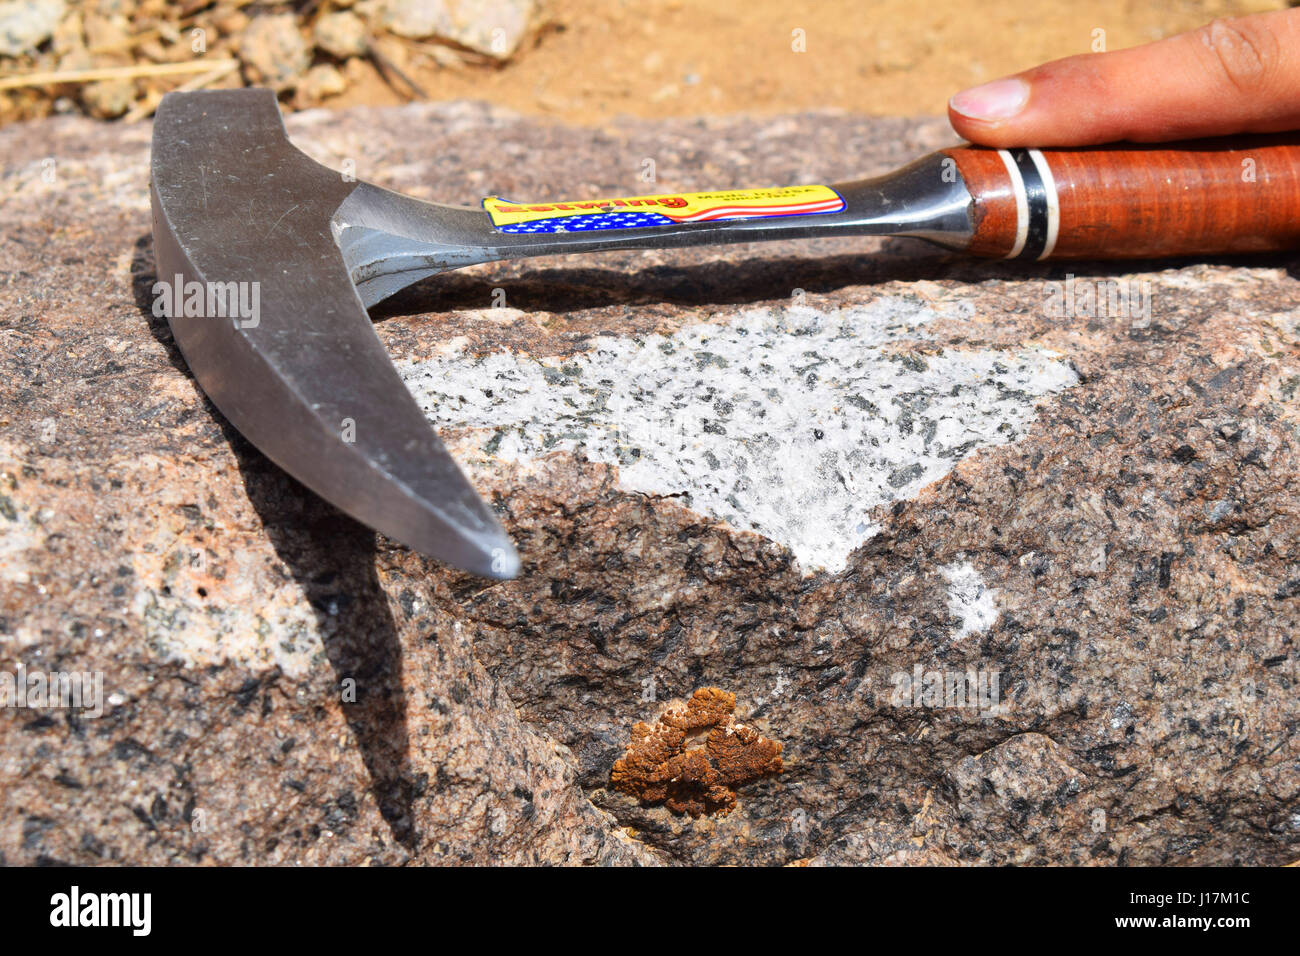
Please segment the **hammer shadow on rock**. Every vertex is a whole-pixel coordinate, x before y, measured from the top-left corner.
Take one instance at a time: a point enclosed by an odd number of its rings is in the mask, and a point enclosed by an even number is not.
[[[403,659],[396,625],[376,570],[376,534],[323,500],[262,456],[204,396],[205,407],[219,424],[239,467],[249,501],[260,517],[269,540],[312,606],[326,655],[335,673],[334,687],[342,699],[345,679],[355,681],[355,703],[343,703],[343,712],[357,740],[371,780],[371,790],[395,840],[411,852],[420,845],[414,824],[413,802],[420,789],[411,766],[407,708],[402,682]],[[156,277],[151,238],[147,234],[136,242],[131,271],[134,298],[155,338],[165,348],[172,364],[189,376],[188,367],[173,340],[166,320],[152,315],[153,287]],[[336,817],[336,805],[350,818],[355,801],[352,794],[340,792],[325,812]],[[341,824],[331,819],[330,828],[337,830]]]
[[[510,307],[558,314],[625,305],[673,305],[683,307],[742,305],[789,298],[796,288],[810,294],[830,293],[844,287],[941,277],[952,268],[951,256],[915,241],[898,240],[887,243],[884,252],[814,258],[765,258],[645,267],[634,271],[602,267],[548,267],[535,260],[490,265],[487,272],[472,270],[446,273],[414,284],[372,310],[374,318],[423,313],[442,313],[485,308],[493,303],[493,290],[504,287]]]
[[[944,279],[971,284],[989,281],[1061,280],[1069,273],[1079,278],[1106,279],[1196,265],[1235,267],[1285,267],[1291,277],[1300,278],[1300,266],[1291,254],[1215,256],[1130,260],[1058,260],[1039,262],[979,258],[950,253],[919,240],[887,238],[879,252],[778,258],[755,256],[746,259],[648,267],[631,272],[618,268],[545,266],[542,259],[497,264],[446,273],[415,284],[375,307],[371,314],[376,320],[398,315],[436,314],[485,308],[493,304],[495,289],[505,289],[509,306],[523,310],[563,314],[614,306],[671,305],[682,307],[739,306],[788,299],[797,288],[808,294],[829,294],[848,287]]]

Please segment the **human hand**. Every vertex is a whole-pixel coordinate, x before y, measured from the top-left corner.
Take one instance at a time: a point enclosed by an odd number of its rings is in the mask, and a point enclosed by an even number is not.
[[[1080,55],[1050,62],[1024,72],[958,93],[949,102],[949,118],[957,133],[974,143],[998,147],[1080,146],[1119,141],[1152,142],[1251,132],[1272,132],[1300,128],[1300,8],[1216,21],[1191,32],[1122,51]]]

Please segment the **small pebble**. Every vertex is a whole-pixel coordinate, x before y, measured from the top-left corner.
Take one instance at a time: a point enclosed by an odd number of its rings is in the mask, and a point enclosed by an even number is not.
[[[316,24],[314,30],[314,39],[316,46],[335,57],[342,59],[366,54],[368,46],[365,23],[357,16],[347,10],[324,15]]]
[[[294,14],[282,14],[253,18],[238,40],[241,57],[257,83],[279,91],[293,87],[310,66],[311,58],[310,49],[298,27]]]

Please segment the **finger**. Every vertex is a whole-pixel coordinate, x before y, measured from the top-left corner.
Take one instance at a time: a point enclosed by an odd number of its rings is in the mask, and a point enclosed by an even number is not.
[[[1150,142],[1247,132],[1267,132],[1300,128],[1300,10],[1287,10],[1253,16],[1218,20],[1194,31],[1128,50],[1069,57],[955,95],[949,103],[950,122],[958,133],[973,142],[993,146],[1076,146],[1124,140]]]

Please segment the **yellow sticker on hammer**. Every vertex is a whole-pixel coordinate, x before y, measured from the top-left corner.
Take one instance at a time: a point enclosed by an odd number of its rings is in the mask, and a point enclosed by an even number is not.
[[[819,184],[778,188],[689,193],[542,203],[517,203],[497,197],[484,198],[483,205],[498,232],[528,234],[561,233],[640,228],[709,222],[721,220],[814,215],[841,212],[845,207],[844,200],[831,188]]]

